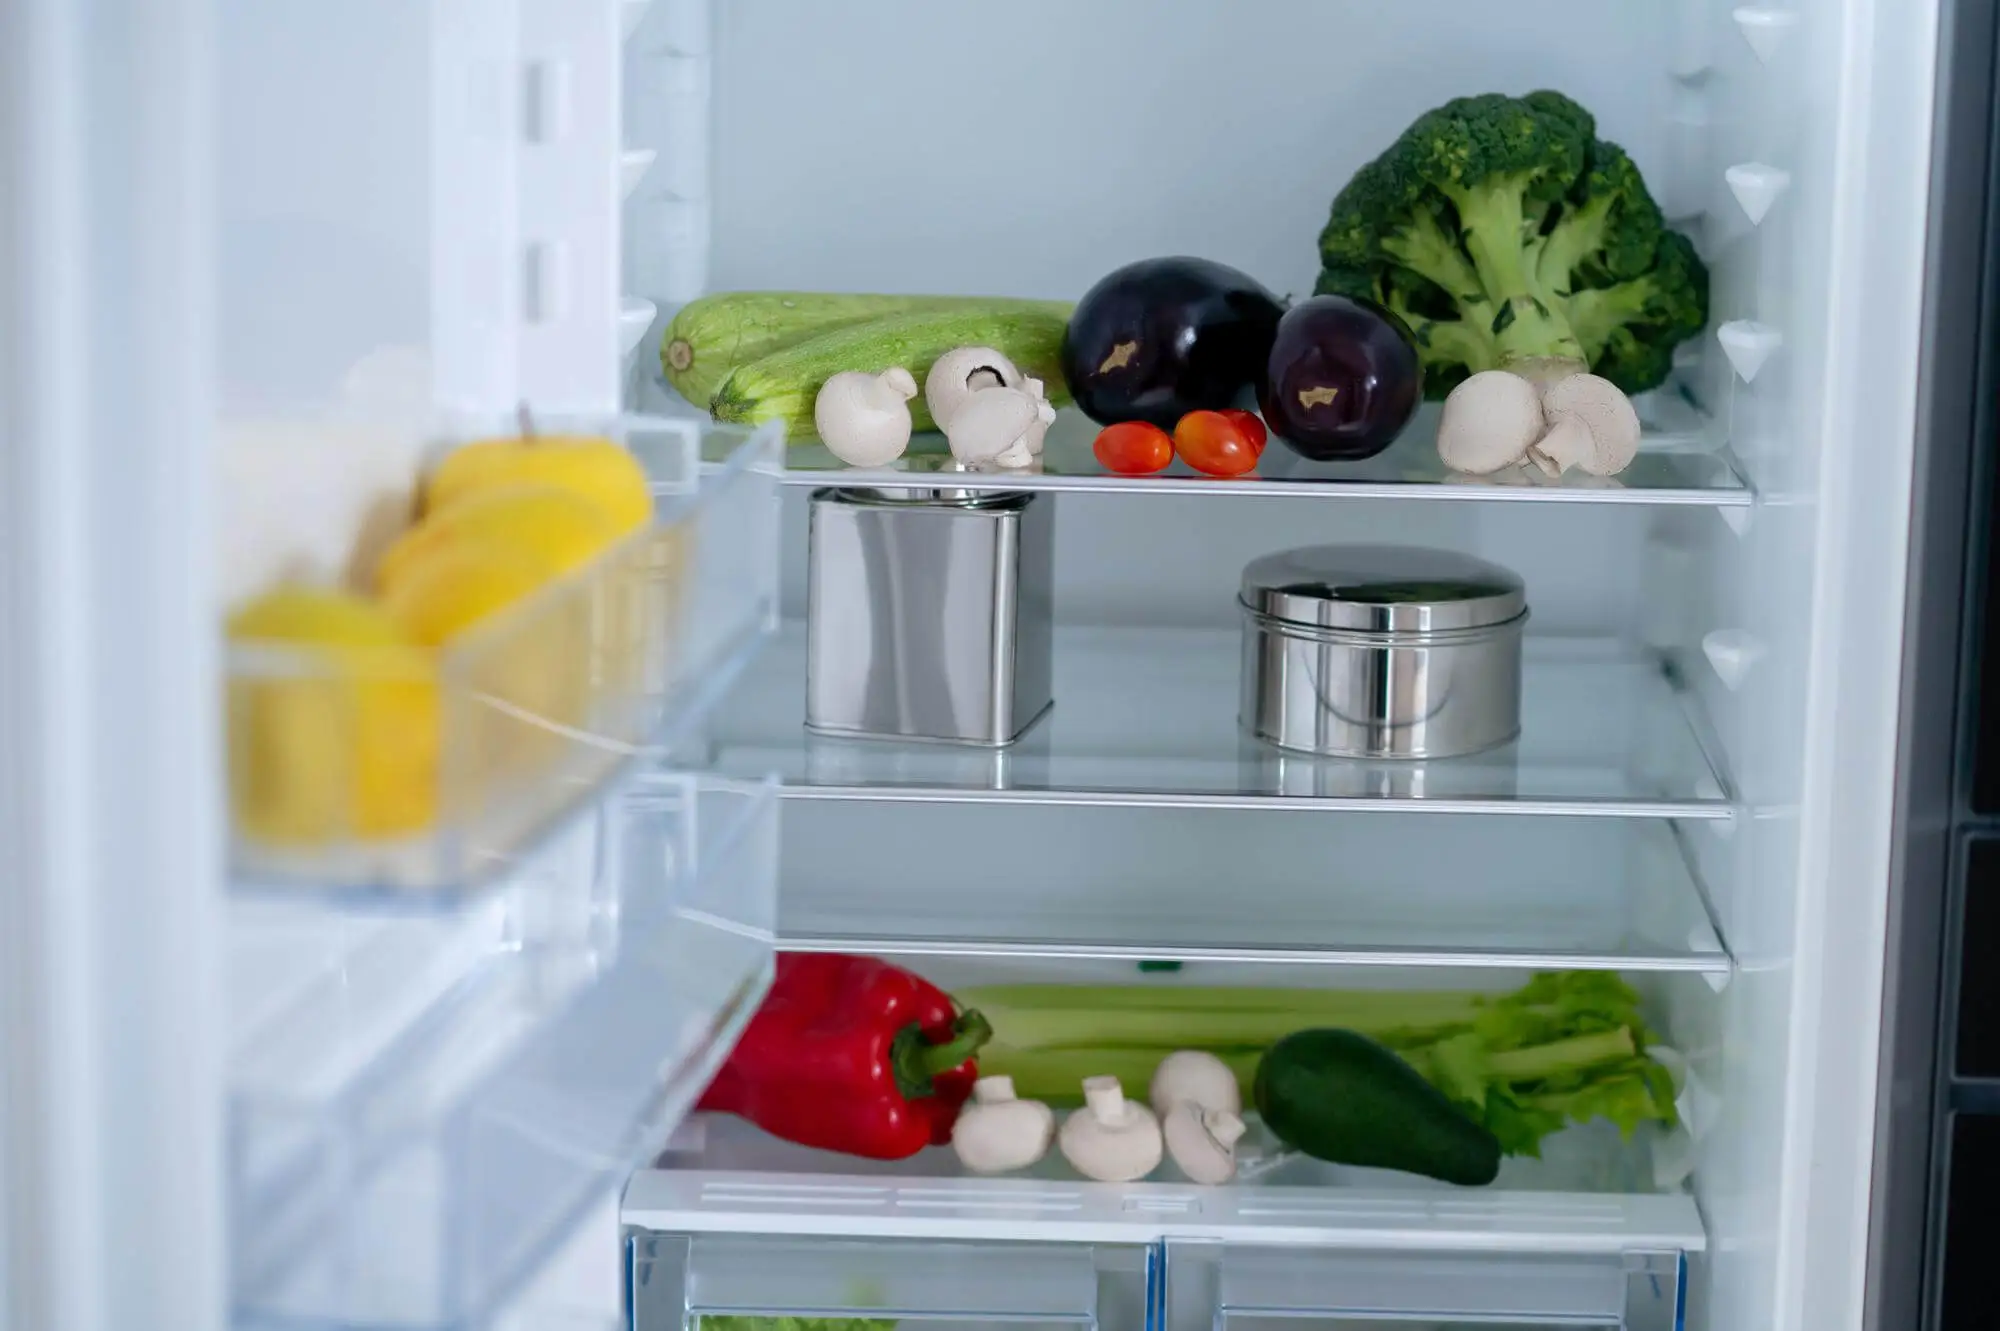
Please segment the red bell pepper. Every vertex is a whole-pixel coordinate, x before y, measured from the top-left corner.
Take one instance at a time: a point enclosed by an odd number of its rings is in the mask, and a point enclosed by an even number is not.
[[[930,1145],[944,1145],[977,1077],[973,1056],[991,1036],[991,1026],[976,1012],[959,1013],[949,996],[909,972],[875,959],[834,954],[780,954],[772,987],[729,1059],[699,1103],[701,1109],[738,1115],[786,1141],[879,1160],[905,1159]]]

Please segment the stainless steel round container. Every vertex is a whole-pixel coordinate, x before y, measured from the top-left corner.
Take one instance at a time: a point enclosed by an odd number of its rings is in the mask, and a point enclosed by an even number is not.
[[[1508,742],[1519,733],[1521,637],[1528,615],[1522,579],[1502,567],[1461,554],[1406,546],[1313,546],[1266,556],[1245,568],[1240,603],[1245,617],[1240,720],[1251,735],[1284,748],[1340,757],[1423,759],[1467,755]]]

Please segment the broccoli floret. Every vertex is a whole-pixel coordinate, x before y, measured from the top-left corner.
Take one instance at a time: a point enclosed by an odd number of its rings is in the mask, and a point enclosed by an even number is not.
[[[1456,99],[1419,117],[1385,153],[1361,169],[1335,199],[1320,245],[1324,268],[1315,290],[1373,300],[1408,324],[1425,364],[1427,394],[1440,398],[1468,374],[1535,358],[1579,359],[1630,393],[1658,386],[1670,366],[1673,345],[1700,331],[1706,320],[1706,271],[1686,240],[1668,229],[1639,172],[1621,148],[1595,138],[1595,122],[1585,109],[1558,92],[1538,91],[1519,98],[1495,94]]]

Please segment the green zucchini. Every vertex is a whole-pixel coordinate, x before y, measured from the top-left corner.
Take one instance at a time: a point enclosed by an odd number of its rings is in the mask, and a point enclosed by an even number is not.
[[[1502,1152],[1499,1141],[1484,1125],[1473,1120],[1399,1056],[1370,1038],[1347,1030],[1317,1029],[1294,1033],[1275,1043],[1259,1062],[1254,1081],[1254,1101],[1266,1125],[1279,1139],[1314,1158],[1350,1165],[1403,1171],[1468,1186],[1490,1184],[1497,1176]]]
[[[660,349],[662,371],[668,383],[688,401],[705,408],[723,381],[736,369],[821,332],[891,316],[961,310],[1046,309],[1068,318],[1068,303],[986,297],[885,295],[768,291],[712,293],[682,307],[667,326]]]
[[[921,385],[933,364],[948,351],[968,345],[998,349],[1026,375],[1042,380],[1050,401],[1058,406],[1069,400],[1061,370],[1060,352],[1070,306],[1060,303],[1026,302],[998,305],[988,302],[972,308],[902,314],[834,328],[791,344],[732,372],[707,404],[716,420],[746,425],[781,419],[790,443],[816,442],[815,399],[827,379],[842,371],[880,372],[897,365],[907,369]],[[915,431],[936,429],[922,394],[910,403]]]

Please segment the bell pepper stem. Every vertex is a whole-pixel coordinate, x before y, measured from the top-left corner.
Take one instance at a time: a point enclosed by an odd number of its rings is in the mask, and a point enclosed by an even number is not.
[[[906,1098],[917,1099],[933,1094],[933,1079],[958,1067],[974,1056],[993,1036],[991,1025],[979,1012],[967,1010],[955,1020],[952,1039],[941,1043],[929,1043],[920,1027],[913,1025],[900,1033],[895,1043],[894,1058],[897,1081]]]

